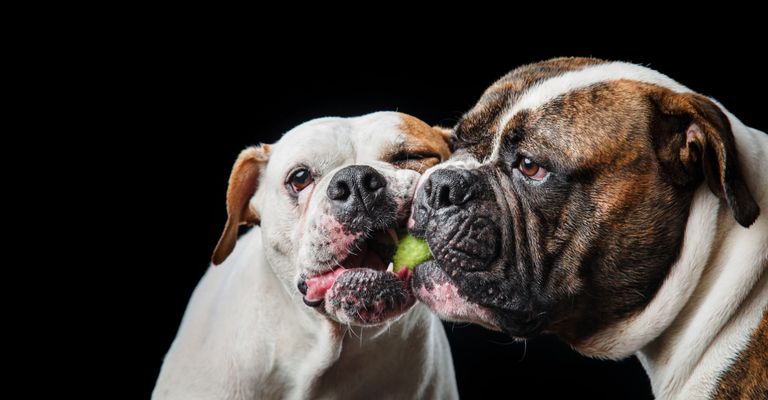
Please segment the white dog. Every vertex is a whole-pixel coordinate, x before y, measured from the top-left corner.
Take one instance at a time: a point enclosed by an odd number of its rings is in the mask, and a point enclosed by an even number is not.
[[[457,391],[449,346],[441,324],[422,304],[416,304],[410,289],[411,271],[406,269],[397,274],[387,270],[397,241],[396,231],[404,226],[419,173],[449,157],[448,134],[409,116],[391,111],[354,118],[321,118],[296,127],[275,144],[248,148],[239,155],[231,174],[227,196],[228,220],[212,260],[221,266],[210,268],[194,291],[177,336],[166,357],[153,394],[154,399],[347,398],[457,398]],[[237,241],[237,231],[240,224],[258,225]]]

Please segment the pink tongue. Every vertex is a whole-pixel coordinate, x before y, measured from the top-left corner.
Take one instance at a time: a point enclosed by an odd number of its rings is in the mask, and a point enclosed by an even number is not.
[[[308,279],[306,280],[307,288],[307,292],[305,296],[306,300],[311,301],[315,301],[323,299],[326,293],[333,285],[340,274],[350,269],[365,267],[373,270],[384,271],[387,267],[381,258],[372,251],[366,251],[351,256],[343,262],[343,267],[334,270]],[[401,273],[400,279],[404,279]]]
[[[305,298],[309,301],[315,301],[323,299],[326,293],[331,287],[339,275],[346,270],[343,268],[338,268],[330,272],[307,279],[306,283],[307,285],[307,292]]]

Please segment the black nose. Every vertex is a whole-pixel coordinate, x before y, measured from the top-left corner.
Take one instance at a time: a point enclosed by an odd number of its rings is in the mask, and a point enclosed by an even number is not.
[[[369,214],[384,200],[384,195],[386,184],[385,178],[377,171],[373,168],[368,166],[355,165],[344,168],[338,171],[332,179],[326,193],[335,206],[346,212],[361,212]]]
[[[470,200],[474,194],[473,185],[475,181],[468,170],[448,168],[435,171],[429,176],[424,184],[423,189],[427,199],[427,204],[435,210],[453,205],[458,206],[463,204]]]

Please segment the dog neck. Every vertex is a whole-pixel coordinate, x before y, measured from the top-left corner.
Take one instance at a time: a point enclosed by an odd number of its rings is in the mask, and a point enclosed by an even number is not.
[[[766,186],[768,166],[768,136],[761,132],[747,128],[730,115],[738,150],[744,160],[758,160],[759,165],[750,165],[742,170],[751,171],[745,178],[762,211],[761,215],[748,230],[737,224],[727,207],[703,184],[695,194],[685,232],[685,238],[678,261],[672,266],[664,283],[652,300],[642,312],[603,331],[576,347],[580,352],[594,357],[620,359],[636,353],[647,372],[657,398],[695,398],[711,396],[720,376],[746,346],[751,334],[758,325],[768,304],[768,274],[764,273],[768,260],[768,250],[764,245],[768,240],[768,199]]]
[[[747,128],[729,114],[739,152],[743,160],[762,165],[747,165],[745,178],[763,213],[748,230],[735,223],[727,207],[720,203],[716,211],[707,216],[706,211],[717,199],[705,189],[703,194],[710,199],[694,201],[691,211],[691,223],[686,229],[686,240],[696,241],[696,235],[708,236],[704,248],[710,251],[703,269],[684,249],[679,261],[672,269],[693,271],[696,279],[686,283],[672,270],[666,284],[676,280],[687,289],[677,294],[660,292],[655,299],[675,305],[684,304],[665,330],[640,350],[637,355],[650,377],[657,398],[695,398],[712,396],[719,379],[746,347],[768,304],[768,275],[764,272],[768,264],[768,251],[764,244],[768,242],[768,196],[766,196],[768,139],[764,133]],[[695,214],[711,220],[701,225]],[[714,234],[705,231],[714,227]]]
[[[719,378],[746,345],[768,302],[768,275],[764,274],[765,264],[755,263],[754,241],[749,238],[750,233],[730,223],[731,219],[727,209],[722,207],[718,219],[721,223],[709,256],[709,260],[695,282],[690,282],[687,289],[682,279],[680,283],[686,290],[676,297],[672,292],[660,293],[658,298],[674,305],[684,304],[680,311],[674,315],[669,326],[638,351],[637,355],[650,377],[656,398],[696,398],[707,397],[712,393]],[[753,248],[740,246],[745,242],[753,244]],[[726,231],[732,231],[726,240],[723,234]],[[675,268],[692,267],[677,264]],[[684,295],[692,288],[690,295]]]

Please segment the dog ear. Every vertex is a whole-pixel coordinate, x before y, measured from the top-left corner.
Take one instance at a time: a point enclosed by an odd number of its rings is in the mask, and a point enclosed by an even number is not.
[[[664,89],[651,91],[651,96],[657,105],[658,111],[662,114],[665,127],[660,130],[666,134],[671,133],[672,137],[664,141],[668,158],[673,159],[678,163],[678,180],[682,174],[691,179],[702,175],[713,193],[726,201],[737,222],[745,227],[751,226],[759,214],[759,208],[748,189],[741,173],[734,138],[728,118],[716,104],[704,96],[693,93],[677,93]],[[657,139],[656,147],[658,153],[660,146]],[[661,128],[657,122],[655,129]],[[658,139],[658,131],[653,138]]]
[[[435,125],[435,126],[431,127],[438,132],[446,143],[451,153],[454,152],[455,146],[455,137],[454,130],[450,128],[447,128]]]
[[[238,226],[243,224],[250,225],[259,224],[260,220],[258,213],[250,205],[250,201],[257,189],[261,173],[267,162],[270,150],[269,144],[250,147],[240,153],[233,167],[229,180],[226,199],[228,217],[222,234],[213,253],[212,259],[213,265],[218,265],[225,261],[234,248],[237,238]]]

